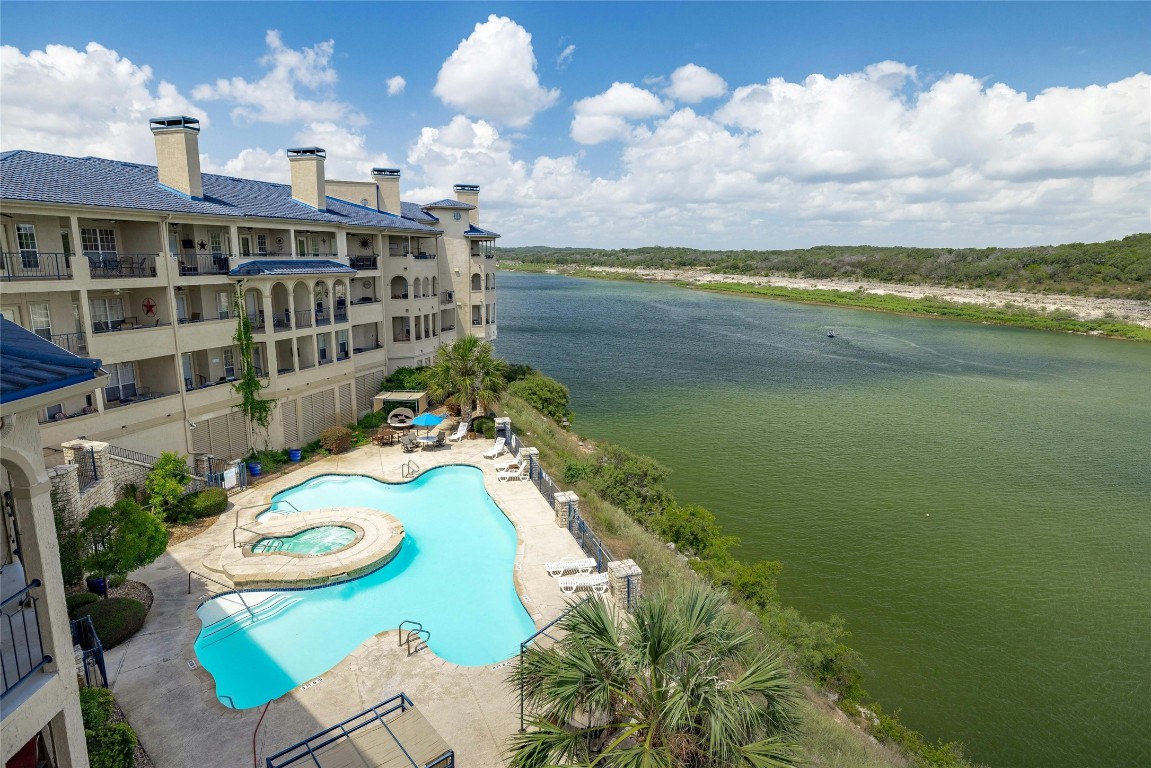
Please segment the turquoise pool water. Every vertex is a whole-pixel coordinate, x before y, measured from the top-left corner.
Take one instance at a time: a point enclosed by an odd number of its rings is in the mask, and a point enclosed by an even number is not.
[[[384,567],[363,578],[326,587],[304,590],[243,592],[244,601],[252,608],[253,618],[235,594],[206,601],[197,611],[204,625],[195,643],[196,656],[215,679],[217,696],[223,704],[238,709],[259,706],[328,671],[373,634],[396,629],[403,620],[419,621],[430,633],[429,650],[449,662],[471,666],[497,663],[517,654],[520,642],[536,630],[514,588],[513,575],[517,541],[515,528],[486,493],[479,468],[452,466],[432,469],[407,484],[387,484],[365,477],[321,476],[275,496],[272,509],[287,513],[339,506],[369,507],[390,513],[402,521],[407,535],[398,555]]]
[[[278,552],[309,555],[328,553],[345,547],[355,539],[356,533],[353,529],[342,526],[329,525],[311,528],[288,537],[272,537],[261,539],[252,546],[252,553],[273,553]]]

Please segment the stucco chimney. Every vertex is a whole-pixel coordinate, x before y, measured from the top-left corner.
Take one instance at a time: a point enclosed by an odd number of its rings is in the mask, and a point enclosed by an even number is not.
[[[323,148],[316,147],[288,148],[286,153],[290,161],[292,198],[317,210],[326,210],[326,197],[324,169],[326,152]]]
[[[377,187],[380,210],[397,215],[401,214],[400,188],[400,169],[392,168],[372,168],[372,175]]]
[[[149,119],[150,128],[155,138],[159,184],[194,199],[203,199],[203,189],[198,147],[199,119],[184,116],[169,116]]]
[[[453,187],[456,194],[456,200],[474,206],[469,212],[469,220],[472,225],[479,226],[479,198],[480,186],[472,184],[457,184]]]

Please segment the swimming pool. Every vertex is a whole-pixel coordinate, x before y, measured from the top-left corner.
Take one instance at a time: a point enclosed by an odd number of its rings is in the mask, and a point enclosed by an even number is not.
[[[251,548],[252,553],[285,553],[310,555],[328,553],[345,547],[355,539],[356,531],[345,526],[327,525],[307,529],[291,536],[261,538]]]
[[[362,578],[316,589],[243,592],[246,608],[235,594],[205,602],[198,610],[203,626],[195,644],[196,656],[215,679],[217,696],[225,705],[240,709],[258,706],[328,671],[373,634],[397,628],[405,619],[420,622],[430,632],[429,649],[442,659],[468,667],[503,661],[519,652],[519,643],[535,631],[535,626],[516,593],[513,578],[517,539],[515,528],[487,494],[479,468],[450,465],[429,470],[408,484],[390,484],[359,476],[321,476],[274,496],[272,510],[281,513],[345,506],[366,507],[388,512],[401,520],[406,532],[405,543],[391,563]]]

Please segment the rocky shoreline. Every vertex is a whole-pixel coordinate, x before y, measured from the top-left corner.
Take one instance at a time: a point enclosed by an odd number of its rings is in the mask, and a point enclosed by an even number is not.
[[[574,271],[633,277],[637,279],[695,284],[722,282],[763,286],[777,286],[800,289],[816,289],[855,292],[862,287],[865,293],[887,294],[913,299],[930,296],[952,302],[994,307],[1013,305],[1036,311],[1061,311],[1070,313],[1078,320],[1097,320],[1107,318],[1151,328],[1151,301],[1078,296],[1062,294],[1041,294],[928,285],[895,284],[855,280],[813,279],[773,276],[758,276],[719,274],[699,269],[664,269],[569,265],[556,266],[557,273]]]

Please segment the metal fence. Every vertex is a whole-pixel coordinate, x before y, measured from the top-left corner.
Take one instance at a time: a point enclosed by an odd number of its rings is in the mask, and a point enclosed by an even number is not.
[[[71,622],[71,634],[74,647],[79,647],[83,653],[83,670],[86,687],[107,687],[107,677],[102,644],[92,624],[91,616],[86,615]]]
[[[596,559],[598,573],[606,571],[608,562],[612,562],[614,558],[603,543],[586,522],[579,515],[575,510],[574,504],[569,504],[568,517],[568,531],[581,547],[586,555]]]
[[[99,474],[96,462],[94,449],[89,448],[84,450],[78,451],[75,455],[75,462],[77,466],[77,473],[79,488],[81,492],[89,488],[100,480]]]

